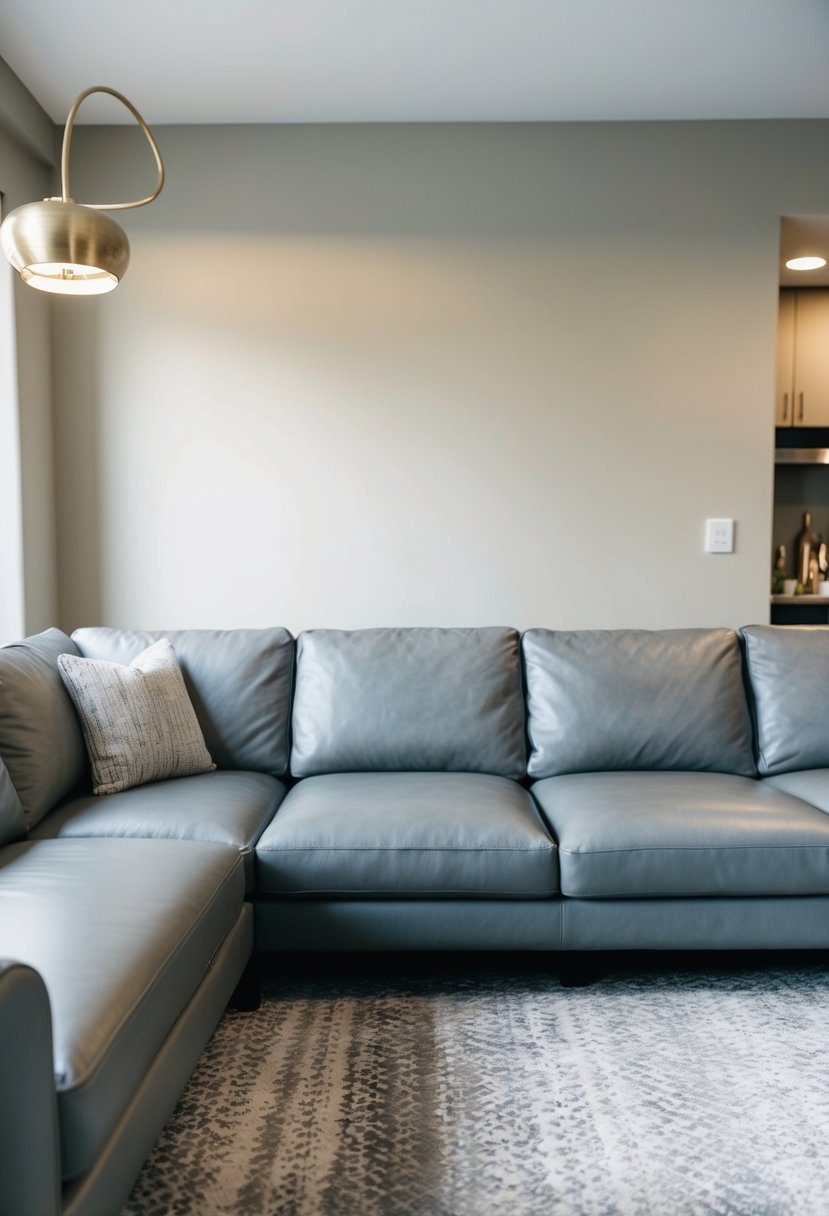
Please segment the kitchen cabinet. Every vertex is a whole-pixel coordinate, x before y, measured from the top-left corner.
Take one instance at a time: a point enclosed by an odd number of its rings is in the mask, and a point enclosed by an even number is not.
[[[829,288],[781,289],[778,333],[776,426],[781,427],[829,427]]]
[[[782,289],[780,293],[777,348],[776,427],[787,427],[792,425],[793,412],[795,327],[796,291]]]

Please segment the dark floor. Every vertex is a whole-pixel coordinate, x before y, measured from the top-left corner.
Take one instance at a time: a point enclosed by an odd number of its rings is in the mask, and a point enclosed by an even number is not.
[[[328,976],[348,978],[398,975],[410,977],[420,975],[432,977],[500,971],[512,973],[519,969],[526,974],[557,973],[566,982],[600,982],[604,976],[640,976],[676,973],[707,975],[753,971],[758,969],[795,970],[822,965],[829,971],[829,950],[714,950],[710,951],[634,951],[556,952],[521,951],[507,952],[362,952],[272,953],[259,956],[263,978]]]

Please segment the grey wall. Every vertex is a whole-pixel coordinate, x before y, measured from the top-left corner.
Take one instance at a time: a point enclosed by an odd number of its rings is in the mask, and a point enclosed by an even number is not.
[[[767,620],[771,534],[774,367],[779,216],[829,210],[829,122],[160,128],[169,184],[153,206],[122,216],[134,249],[129,274],[112,297],[54,302],[61,604],[64,627],[102,622],[151,627],[281,624],[291,626],[501,622],[568,627],[713,625]],[[80,129],[72,187],[80,200],[143,194],[153,166],[138,132],[122,127]],[[713,557],[702,554],[704,517],[737,518],[737,554]]]
[[[49,300],[24,285],[3,258],[0,274],[0,516],[0,643],[46,627],[58,619],[58,595],[55,516]],[[52,193],[53,125],[31,96],[0,59],[0,184],[4,212]]]

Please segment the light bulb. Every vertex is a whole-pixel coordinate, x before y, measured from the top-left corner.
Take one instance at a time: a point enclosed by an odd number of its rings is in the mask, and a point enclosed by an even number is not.
[[[101,268],[75,263],[52,263],[34,263],[24,268],[20,273],[25,282],[36,289],[57,294],[88,295],[105,293],[117,287],[119,281],[116,276]]]

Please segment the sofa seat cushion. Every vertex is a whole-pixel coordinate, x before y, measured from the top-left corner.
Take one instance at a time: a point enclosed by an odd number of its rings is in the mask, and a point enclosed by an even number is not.
[[[489,775],[454,773],[348,773],[307,778],[292,789],[257,845],[257,890],[265,895],[526,898],[550,896],[558,892],[557,852],[526,790],[508,779]]]
[[[0,956],[12,957],[36,969],[46,984],[52,1009],[54,1058],[64,1180],[77,1177],[91,1167],[168,1034],[210,968],[212,957],[239,916],[245,891],[241,856],[217,845],[165,840],[76,839],[26,842],[9,845],[0,852]]]
[[[31,834],[32,838],[81,837],[131,837],[190,840],[227,845],[242,852],[248,887],[252,889],[254,870],[253,846],[285,797],[285,787],[276,779],[262,773],[214,772],[148,784],[102,798],[89,795],[66,801],[42,821]]]
[[[564,775],[539,781],[532,790],[558,843],[563,895],[582,898],[592,897],[806,895],[829,894],[829,817],[798,799],[755,780],[723,774],[616,772]]]
[[[802,800],[829,814],[829,769],[825,768],[811,769],[784,773],[763,779],[763,783]]]

